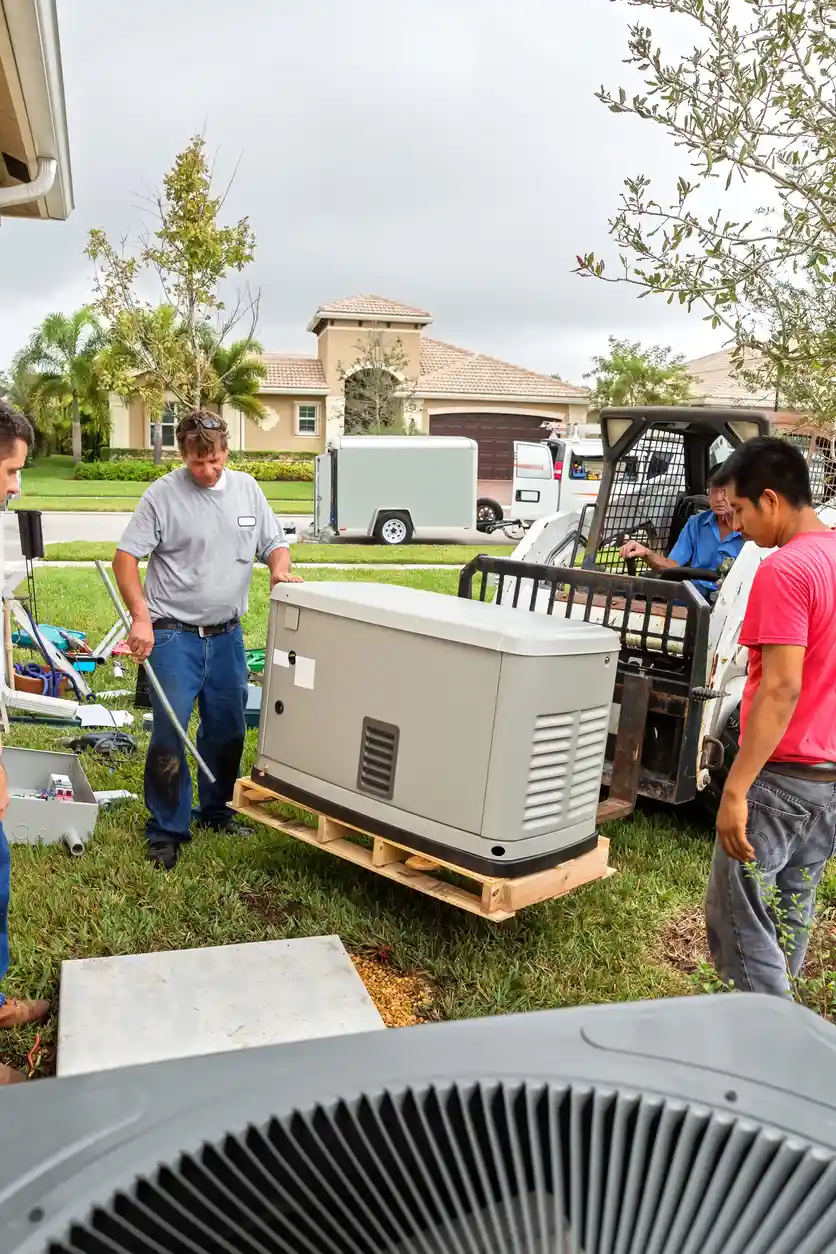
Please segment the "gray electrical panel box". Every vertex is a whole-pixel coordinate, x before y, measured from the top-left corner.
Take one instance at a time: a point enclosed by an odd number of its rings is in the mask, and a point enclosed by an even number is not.
[[[486,874],[517,876],[552,866],[595,846],[597,811],[618,655],[618,636],[603,627],[395,585],[330,582],[278,585],[272,593],[257,760],[252,778],[299,803],[366,830]]]
[[[93,833],[98,814],[98,804],[78,757],[74,754],[4,747],[3,757],[11,797],[2,823],[9,843],[48,844],[63,842],[72,853],[80,854]],[[50,778],[54,775],[63,775],[69,779],[73,794],[73,800],[45,799],[38,795],[48,790]]]

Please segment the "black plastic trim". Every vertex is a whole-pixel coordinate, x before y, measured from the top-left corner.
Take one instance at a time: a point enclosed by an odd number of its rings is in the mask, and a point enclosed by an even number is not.
[[[317,813],[380,837],[458,865],[464,869],[499,878],[517,878],[557,866],[596,848],[598,841],[597,830],[583,840],[561,850],[532,857],[512,860],[484,857],[459,850],[406,831],[307,792],[254,767],[251,773],[253,782],[271,789],[281,796]]]

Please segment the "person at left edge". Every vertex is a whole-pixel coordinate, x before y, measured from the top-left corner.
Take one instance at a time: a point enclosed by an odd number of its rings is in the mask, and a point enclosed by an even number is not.
[[[34,442],[34,433],[29,421],[7,403],[0,399],[0,497],[4,502],[19,491],[19,473]],[[9,848],[2,823],[9,801],[9,792],[6,772],[0,755],[0,985],[6,975],[10,961],[8,921],[11,880],[11,862]],[[50,1008],[48,1001],[26,1001],[7,997],[0,987],[0,1029],[12,1029],[45,1019]],[[0,1064],[0,1085],[25,1081],[25,1076],[14,1068]]]
[[[182,417],[177,428],[177,442],[183,465],[152,483],[145,491],[117,547],[112,569],[133,621],[128,641],[134,661],[150,658],[154,671],[183,728],[188,724],[196,701],[200,718],[196,747],[217,780],[213,785],[199,772],[197,811],[192,810],[192,784],[182,742],[152,689],[153,728],[145,768],[146,834],[149,860],[165,870],[173,869],[194,821],[216,830],[237,831],[229,804],[239,771],[246,729],[247,666],[240,618],[246,611],[254,560],[265,562],[271,573],[271,588],[280,582],[302,582],[291,572],[290,551],[281,527],[257,482],[250,475],[228,468],[228,428],[222,417],[200,410]],[[144,589],[139,577],[139,559],[149,557]]]

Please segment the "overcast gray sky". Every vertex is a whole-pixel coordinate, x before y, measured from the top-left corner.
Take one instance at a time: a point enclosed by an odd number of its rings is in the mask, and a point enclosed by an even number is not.
[[[48,311],[74,309],[90,297],[90,266],[82,253],[89,227],[101,225],[116,237],[139,226],[141,195],[154,187],[191,134],[204,130],[223,177],[241,163],[228,204],[230,216],[249,215],[258,236],[250,280],[262,289],[260,337],[269,351],[314,351],[305,327],[317,303],[372,291],[432,310],[438,337],[578,381],[611,332],[669,345],[691,357],[722,346],[698,317],[571,274],[576,253],[607,246],[607,225],[625,176],[643,171],[673,182],[680,168],[672,148],[644,124],[608,113],[593,97],[597,86],[621,84],[627,24],[638,12],[603,0],[350,0],[58,0],[77,209],[66,224],[4,222],[0,234],[0,367]]]

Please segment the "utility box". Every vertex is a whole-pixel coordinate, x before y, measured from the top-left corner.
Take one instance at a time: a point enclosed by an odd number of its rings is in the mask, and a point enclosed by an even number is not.
[[[489,875],[518,876],[549,867],[596,846],[596,818],[618,656],[618,637],[608,628],[395,585],[332,582],[277,586],[272,593],[255,781],[335,819]]]
[[[478,445],[467,438],[422,436],[344,436],[333,439],[327,450],[315,459],[314,506],[314,531],[318,534],[360,534],[374,537],[378,542],[395,545],[408,542],[416,531],[427,529],[466,529],[476,525]]]
[[[4,747],[2,757],[7,776],[10,800],[2,823],[9,843],[38,844],[64,843],[73,855],[81,854],[94,829],[98,812],[96,799],[78,757],[72,754]],[[51,775],[67,776],[72,786],[73,800],[60,800],[40,795],[48,793]]]

